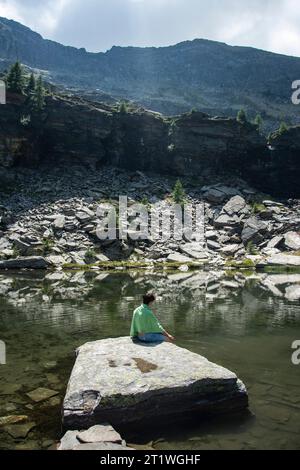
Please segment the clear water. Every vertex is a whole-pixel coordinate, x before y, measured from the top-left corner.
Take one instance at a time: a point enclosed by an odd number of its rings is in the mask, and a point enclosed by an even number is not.
[[[233,370],[245,383],[249,391],[251,415],[235,418],[228,417],[202,420],[174,425],[170,429],[157,426],[156,430],[144,430],[130,439],[142,444],[150,443],[156,449],[300,449],[300,367],[291,363],[291,343],[300,338],[300,305],[274,296],[252,278],[236,289],[214,286],[214,280],[203,286],[203,277],[211,278],[211,273],[200,273],[193,279],[178,279],[176,275],[121,272],[97,277],[97,273],[67,273],[64,279],[48,279],[43,273],[0,275],[0,339],[7,343],[7,365],[0,365],[0,416],[15,415],[27,415],[34,426],[25,438],[14,438],[0,427],[0,449],[33,449],[48,448],[60,439],[60,405],[73,364],[75,348],[87,341],[128,334],[133,310],[140,302],[141,293],[150,288],[155,288],[159,295],[156,311],[162,322],[176,337],[178,345],[205,356],[210,360]],[[60,393],[54,398],[36,404],[25,394],[39,387],[45,387]]]

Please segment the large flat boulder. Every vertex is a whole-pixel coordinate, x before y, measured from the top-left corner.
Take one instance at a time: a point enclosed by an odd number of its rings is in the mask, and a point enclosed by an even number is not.
[[[134,342],[128,337],[89,342],[77,349],[77,358],[69,382],[63,406],[63,424],[66,429],[85,429],[96,424],[107,422],[115,426],[141,422],[143,424],[151,422],[156,418],[161,421],[189,413],[222,413],[245,409],[248,405],[247,392],[244,385],[233,372],[210,362],[206,358],[170,343],[144,345]]]

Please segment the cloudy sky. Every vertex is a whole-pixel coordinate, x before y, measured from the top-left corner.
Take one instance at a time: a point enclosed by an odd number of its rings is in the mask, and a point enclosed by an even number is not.
[[[250,46],[281,53],[300,56],[300,15],[299,0],[0,0],[0,15],[20,21],[46,37],[68,45],[83,47],[91,51],[105,51],[114,45],[157,46],[173,44],[187,39],[204,38],[226,42],[230,44]]]

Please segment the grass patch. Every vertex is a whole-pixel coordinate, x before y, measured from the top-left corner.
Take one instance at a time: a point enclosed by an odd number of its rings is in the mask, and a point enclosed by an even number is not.
[[[226,261],[225,266],[228,267],[240,269],[254,269],[256,268],[256,264],[251,260],[246,258],[240,261],[234,260],[235,259],[228,260]]]
[[[90,270],[96,267],[102,270],[112,270],[120,268],[127,269],[127,270],[131,269],[135,270],[152,268],[153,269],[168,269],[172,270],[177,269],[183,265],[187,265],[190,269],[194,269],[205,266],[205,264],[197,261],[188,263],[170,262],[160,262],[154,261],[150,263],[142,261],[130,261],[127,260],[123,261],[112,261],[98,262],[91,264],[87,264],[83,265],[72,263],[64,264],[62,269],[69,270]]]
[[[253,215],[254,214],[259,214],[266,211],[267,209],[267,208],[263,203],[254,201],[256,202],[252,202],[251,207]]]

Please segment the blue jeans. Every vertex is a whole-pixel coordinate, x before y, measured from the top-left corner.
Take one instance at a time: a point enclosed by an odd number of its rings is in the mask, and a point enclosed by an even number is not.
[[[141,342],[150,343],[159,343],[164,342],[166,338],[165,337],[163,334],[159,333],[147,333],[141,336],[138,336],[138,338]]]

